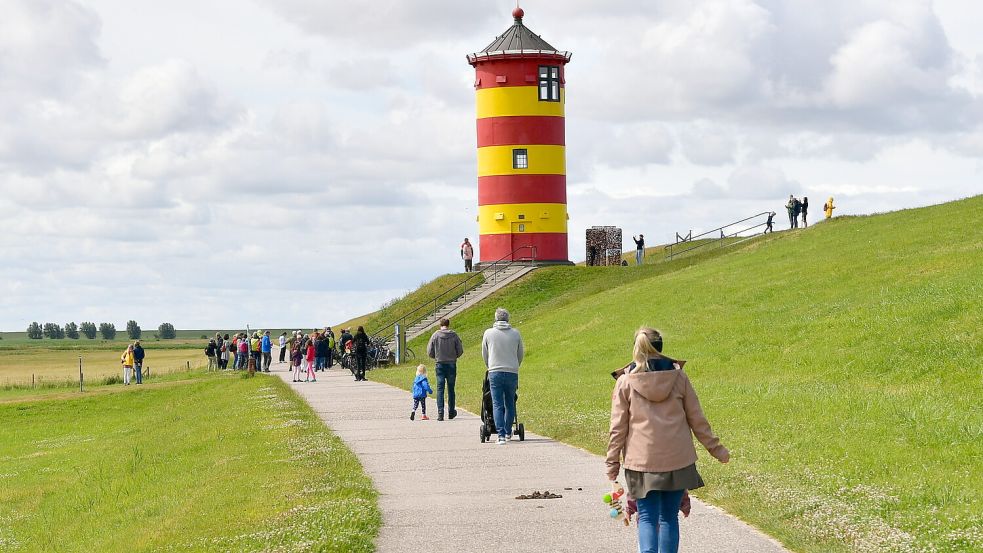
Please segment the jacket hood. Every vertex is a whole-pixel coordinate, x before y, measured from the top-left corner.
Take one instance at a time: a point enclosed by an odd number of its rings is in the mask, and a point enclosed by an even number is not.
[[[654,402],[662,402],[669,398],[672,391],[681,372],[680,370],[667,370],[661,371],[633,372],[627,376],[627,382],[630,388],[648,400]]]
[[[497,321],[493,323],[493,328],[499,329],[503,330],[511,328],[511,326],[509,322],[505,321]]]
[[[456,334],[452,329],[448,328],[442,328],[438,330],[439,333],[447,335]]]

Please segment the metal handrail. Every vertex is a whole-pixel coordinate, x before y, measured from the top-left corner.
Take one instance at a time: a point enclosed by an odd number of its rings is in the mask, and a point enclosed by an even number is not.
[[[384,325],[381,325],[369,335],[376,336],[386,333],[397,323],[404,328],[409,328],[435,313],[443,306],[465,295],[494,277],[517,262],[536,262],[537,248],[533,245],[525,245],[517,248],[505,256],[493,262],[471,276],[445,291],[394,320]],[[516,253],[526,249],[531,250],[531,256],[516,258]],[[407,319],[421,311],[419,310],[434,306],[407,324]],[[459,288],[464,288],[461,292],[441,302],[441,299],[455,292]],[[489,269],[493,268],[502,263],[505,264],[488,274]],[[484,277],[480,283],[476,283],[479,276]]]
[[[741,240],[727,244],[723,244],[723,240],[740,236],[741,234],[757,228],[767,225],[767,222],[759,223],[751,226],[727,233],[724,230],[739,224],[764,216],[770,215],[771,211],[766,211],[745,218],[716,228],[694,236],[691,233],[681,240],[677,232],[677,238],[675,243],[666,245],[664,248],[666,255],[670,260],[679,255],[708,246],[715,245],[719,247],[735,245],[753,237],[753,235]],[[680,244],[692,242],[706,236],[719,233],[719,235],[708,241],[698,245],[687,248],[681,251],[675,251],[675,247],[679,246]]]

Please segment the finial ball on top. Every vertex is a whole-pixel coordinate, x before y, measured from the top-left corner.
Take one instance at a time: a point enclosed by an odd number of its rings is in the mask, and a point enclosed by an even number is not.
[[[521,20],[524,16],[524,12],[522,8],[520,7],[516,7],[513,11],[512,13],[513,17],[517,20]]]

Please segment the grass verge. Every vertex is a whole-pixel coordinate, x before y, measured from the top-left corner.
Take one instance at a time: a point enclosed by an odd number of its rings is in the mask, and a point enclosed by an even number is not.
[[[0,529],[0,551],[56,551],[371,551],[380,522],[375,493],[353,454],[327,430],[311,409],[276,377],[241,378],[239,374],[209,374],[167,386],[148,387],[78,398],[0,405]]]

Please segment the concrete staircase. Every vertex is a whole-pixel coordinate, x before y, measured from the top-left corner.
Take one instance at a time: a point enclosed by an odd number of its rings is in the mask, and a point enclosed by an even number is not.
[[[425,333],[435,327],[441,318],[450,318],[462,312],[488,296],[534,270],[537,267],[521,264],[511,264],[504,267],[497,267],[484,271],[485,281],[456,299],[436,308],[406,330],[406,339],[409,341]]]

